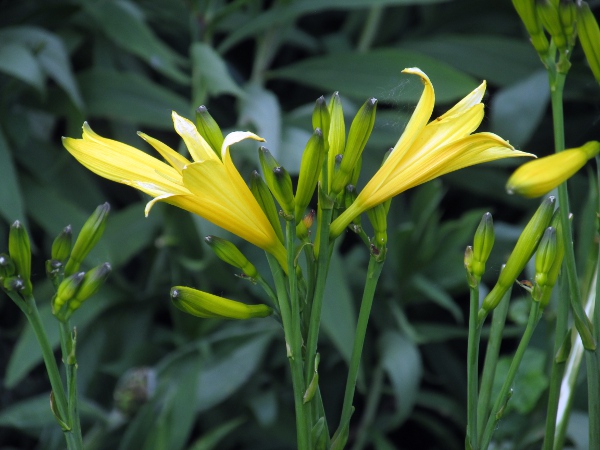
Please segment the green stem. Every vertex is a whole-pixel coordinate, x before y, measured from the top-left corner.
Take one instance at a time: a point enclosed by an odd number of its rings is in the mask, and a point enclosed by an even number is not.
[[[488,449],[492,436],[497,424],[504,412],[510,397],[510,390],[525,352],[538,322],[541,316],[539,302],[532,301],[528,322],[523,335],[515,353],[505,380],[493,406],[485,428],[480,447],[483,450]]]
[[[365,338],[369,318],[376,288],[383,266],[385,260],[372,254],[371,253],[367,274],[357,325],[346,385],[342,410],[339,428],[341,429],[350,419],[352,412],[352,405]]]
[[[559,285],[560,289],[556,315],[556,321],[551,374],[549,387],[548,402],[546,416],[546,423],[544,439],[543,450],[552,450],[554,447],[558,406],[561,392],[561,383],[565,369],[565,361],[557,362],[556,357],[559,350],[563,343],[568,332],[568,317],[569,313],[568,288],[564,276]]]
[[[467,424],[466,449],[478,450],[477,418],[478,384],[479,346],[482,327],[478,320],[479,300],[479,286],[470,286],[470,306],[467,365],[467,382],[468,386],[467,399]]]
[[[296,338],[292,334],[293,329],[290,305],[287,293],[285,277],[284,273],[276,259],[271,255],[267,253],[267,258],[274,278],[283,325],[285,338],[292,378],[297,431],[297,442],[299,450],[310,450],[310,428],[308,424],[303,403],[303,398],[305,390],[305,386],[302,367],[302,355],[301,348],[297,346]]]
[[[71,428],[70,435],[71,433],[77,449],[83,449],[83,441],[82,437],[78,405],[77,382],[76,346],[76,331],[71,332],[71,328],[68,320],[64,322],[59,322],[61,346],[63,363],[66,365],[66,379],[68,402],[68,423]]]
[[[383,6],[372,6],[369,10],[364,27],[361,34],[357,47],[357,52],[362,53],[367,51],[372,45],[375,37],[376,37],[384,10]]]
[[[314,360],[316,355],[320,325],[323,300],[327,277],[330,255],[330,248],[329,232],[331,219],[333,212],[332,208],[321,209],[319,234],[318,238],[319,244],[317,262],[317,273],[314,294],[311,307],[310,317],[307,340],[305,382],[309,383],[312,378],[314,371]]]
[[[482,436],[485,420],[489,414],[491,393],[495,376],[496,368],[507,314],[509,307],[512,289],[509,289],[505,294],[498,305],[493,312],[492,321],[488,343],[486,350],[484,363],[481,380],[477,410],[477,428],[478,436]]]

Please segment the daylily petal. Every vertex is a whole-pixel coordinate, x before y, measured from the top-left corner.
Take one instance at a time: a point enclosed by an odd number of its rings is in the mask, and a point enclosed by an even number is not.
[[[167,162],[180,173],[186,165],[192,162],[165,144],[158,140],[149,136],[142,132],[138,132],[138,135],[152,146],[156,150],[160,153]]]
[[[481,102],[486,89],[486,81],[483,81],[478,87],[466,96],[453,107],[437,119],[443,119],[450,116],[464,113],[468,109],[477,104]]]
[[[224,162],[230,146],[234,144],[242,141],[246,139],[252,139],[264,143],[265,139],[253,133],[246,131],[247,132],[236,131],[228,134],[224,139],[221,149],[221,157]]]
[[[199,133],[196,127],[192,122],[173,111],[172,114],[173,123],[176,131],[184,141],[189,152],[193,160],[197,162],[208,160],[218,160],[219,158],[204,139]]]

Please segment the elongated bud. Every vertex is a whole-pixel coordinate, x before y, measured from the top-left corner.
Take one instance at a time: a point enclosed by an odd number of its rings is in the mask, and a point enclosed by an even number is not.
[[[540,56],[547,54],[549,47],[549,43],[543,30],[536,6],[537,0],[513,0],[513,4],[525,27],[531,39],[532,44]]]
[[[284,212],[285,216],[292,216],[294,213],[294,198],[291,178],[288,172],[282,167],[265,147],[259,147],[259,157],[267,185]]]
[[[575,2],[571,0],[560,0],[559,2],[558,9],[561,26],[564,34],[567,38],[569,46],[572,47],[574,44],[575,32],[575,26],[577,18],[577,8]]]
[[[387,242],[387,210],[383,203],[368,210],[367,215],[372,225],[374,232],[374,236],[372,243],[378,250],[380,252],[385,251]]]
[[[531,198],[544,195],[571,177],[585,165],[588,160],[592,158],[600,152],[600,142],[596,141],[590,141],[580,147],[569,149],[544,157],[530,161],[517,168],[507,182],[506,189],[509,194],[516,193],[523,196]]]
[[[551,196],[544,200],[521,234],[504,268],[500,274],[498,281],[492,290],[485,298],[481,308],[484,312],[488,312],[496,307],[506,292],[514,282],[523,269],[535,250],[545,230],[548,226],[552,217],[555,203],[555,198]]]
[[[187,287],[180,286],[172,287],[170,295],[173,305],[185,312],[198,317],[208,318],[236,319],[241,320],[258,317],[266,317],[272,314],[272,309],[265,305],[249,305],[217,296]]]
[[[283,232],[273,197],[268,187],[265,182],[257,171],[253,171],[251,175],[250,190],[268,219],[271,225],[275,231],[280,241],[284,242]]]
[[[74,310],[80,306],[80,304],[98,292],[112,271],[111,265],[107,262],[95,267],[86,273],[84,277],[81,285],[74,298],[75,302],[69,302],[69,309]],[[78,301],[78,305],[74,303]]]
[[[205,241],[215,253],[217,257],[228,264],[241,270],[242,270],[245,275],[251,278],[257,277],[258,273],[256,269],[233,243],[218,237],[210,235],[205,238]]]
[[[318,367],[320,360],[320,355],[317,353],[315,357],[315,365],[313,377],[310,382],[304,394],[303,399],[303,404],[305,404],[312,400],[318,388],[319,376],[318,371]]]
[[[537,8],[539,19],[540,17],[541,22],[552,38],[556,46],[560,52],[565,52],[567,48],[568,42],[567,36],[564,33],[559,12],[558,4],[550,0],[538,0]]]
[[[556,230],[552,227],[548,227],[542,237],[537,249],[535,261],[535,281],[540,287],[547,286],[547,281],[548,273],[552,267],[557,254]],[[536,301],[540,301],[537,297]]]
[[[354,185],[347,185],[345,189],[344,201],[344,205],[347,210],[350,206],[357,198],[358,194]],[[361,220],[361,216],[360,214],[353,218],[353,219],[349,226],[350,229],[356,233],[360,233],[362,229]]]
[[[488,211],[483,216],[475,233],[473,247],[473,261],[471,267],[471,272],[478,283],[485,271],[485,265],[488,259],[494,244],[495,238],[492,216]]]
[[[330,116],[328,107],[325,100],[323,95],[316,100],[312,116],[312,125],[313,129],[320,129],[326,142],[328,136],[330,124]]]
[[[307,144],[302,157],[297,188],[295,198],[295,218],[302,217],[314,193],[323,164],[325,153],[325,143],[321,130],[317,128]]]
[[[78,236],[71,252],[71,255],[65,267],[65,276],[69,276],[78,271],[82,262],[89,253],[98,242],[102,235],[106,226],[106,221],[110,210],[110,206],[107,202],[96,208],[94,212],[87,220]]]
[[[58,315],[63,307],[69,301],[74,298],[80,288],[85,276],[85,272],[80,272],[75,274],[74,274],[67,277],[61,282],[53,299],[52,304],[52,310],[53,314]]]
[[[222,132],[219,126],[209,113],[206,107],[203,105],[196,109],[196,126],[199,133],[205,140],[221,159],[221,149],[224,139]]]
[[[588,63],[597,82],[600,83],[600,28],[587,2],[583,1],[578,3],[577,20],[577,34]]]
[[[9,254],[14,264],[16,273],[22,280],[23,284],[22,292],[26,295],[32,294],[32,285],[30,280],[31,272],[31,252],[29,236],[25,228],[19,221],[15,221],[11,227],[9,234]]]
[[[70,225],[69,225],[62,230],[62,231],[55,239],[52,245],[51,254],[51,258],[58,261],[63,262],[67,260],[71,251],[72,243],[72,229]]]
[[[339,155],[343,155],[344,151],[346,138],[345,133],[345,122],[341,100],[338,92],[335,92],[332,97],[328,106],[330,118],[330,124],[328,136],[328,162],[329,184],[327,189],[328,193],[331,191],[332,182],[334,175],[335,158]]]
[[[303,217],[301,221],[299,221],[296,227],[296,232],[298,239],[303,240],[307,239],[310,232],[310,228],[312,227],[316,213],[314,209],[307,214]]]
[[[9,255],[5,253],[0,253],[0,280],[7,277],[14,275],[15,271],[15,266],[12,260]]]
[[[339,170],[335,172],[332,184],[331,192],[336,194],[342,191],[347,184],[351,183],[352,175],[360,158],[373,129],[376,113],[377,99],[371,98],[365,102],[356,115],[350,127],[348,138],[343,155]]]
[[[474,278],[473,273],[473,248],[472,246],[467,246],[465,250],[463,261],[465,269],[466,269],[467,279],[469,286],[473,288],[477,287],[479,280]]]

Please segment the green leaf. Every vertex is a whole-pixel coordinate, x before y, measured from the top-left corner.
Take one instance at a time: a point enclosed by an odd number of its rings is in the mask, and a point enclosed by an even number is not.
[[[162,129],[172,129],[170,114],[172,110],[185,114],[189,109],[189,103],[179,95],[164,87],[151,81],[147,78],[133,73],[121,73],[104,69],[93,69],[80,74],[78,79],[89,116],[101,117],[119,121],[149,126]]]
[[[178,66],[184,63],[186,59],[176,53],[160,40],[146,23],[142,12],[135,3],[125,0],[114,0],[116,1],[82,2],[84,9],[93,17],[96,24],[101,27],[106,36],[117,45],[141,58],[153,68],[173,80],[183,84],[189,84],[189,76],[181,71]]]
[[[44,80],[44,76],[41,67],[33,54],[28,47],[21,43],[13,42],[0,44],[0,71],[16,78],[30,85],[42,93],[45,91]]]
[[[356,313],[348,283],[343,260],[335,250],[331,257],[330,266],[325,289],[322,310],[322,316],[321,323],[323,330],[331,340],[344,359],[348,362],[350,361],[357,320]]]
[[[221,440],[229,435],[247,420],[241,417],[226,422],[206,432],[189,447],[189,450],[211,450],[217,448]]]
[[[457,69],[465,72],[480,80],[486,80],[491,84],[503,86],[515,83],[529,76],[540,68],[539,58],[530,44],[523,39],[518,39],[501,36],[481,35],[438,35],[431,38],[420,39],[403,43],[403,49],[419,52],[446,63]]]
[[[441,3],[449,0],[304,0],[289,3],[270,8],[261,12],[261,14],[248,19],[245,24],[238,29],[229,34],[220,45],[218,49],[219,53],[224,53],[234,45],[245,38],[256,35],[265,30],[285,25],[306,14],[315,14],[321,11],[328,10],[343,10],[400,5],[407,5]]]
[[[282,135],[281,114],[281,109],[277,97],[270,91],[256,84],[249,84],[245,89],[246,95],[242,102],[239,120],[239,126],[246,126],[250,124],[256,129],[256,133],[266,140],[265,145],[276,159],[280,158],[280,151]]]
[[[26,220],[25,215],[23,200],[15,166],[13,162],[8,142],[0,128],[0,178],[2,186],[0,190],[0,214],[9,224],[18,219],[22,221]]]
[[[271,77],[291,80],[329,92],[336,91],[363,100],[374,95],[381,101],[396,103],[418,101],[422,92],[422,83],[417,76],[401,74],[404,68],[417,67],[424,71],[430,78],[436,91],[437,102],[446,103],[462,98],[479,85],[475,79],[445,63],[416,52],[388,48],[362,53],[340,53],[308,59],[268,73]]]
[[[4,380],[5,387],[9,389],[14,387],[35,367],[42,362],[42,356],[39,344],[31,327],[27,325],[19,337],[10,358]],[[92,322],[99,315],[114,304],[122,300],[122,294],[108,286],[103,286],[101,290],[74,315],[72,321],[78,327],[83,328]],[[38,306],[43,326],[46,331],[50,345],[54,348],[59,348],[59,331],[57,319],[52,315],[49,302]]]
[[[492,131],[506,139],[519,148],[525,147],[540,123],[545,113],[550,97],[547,71],[539,70],[523,80],[499,91],[495,95],[491,103],[491,123]]]
[[[379,341],[379,348],[381,356],[381,362],[391,382],[393,391],[396,399],[396,406],[401,421],[406,420],[410,414],[417,400],[422,373],[422,363],[419,351],[415,344],[397,332],[388,330],[381,337]]]
[[[435,280],[429,280],[416,273],[412,279],[412,283],[415,289],[419,292],[426,298],[451,313],[455,321],[462,323],[464,319],[461,311],[450,294],[449,294],[436,284]]]
[[[11,41],[23,43],[34,53],[37,60],[43,71],[61,87],[69,96],[72,101],[80,110],[83,109],[83,102],[71,68],[68,54],[62,40],[56,35],[41,28],[31,26],[8,27],[0,32],[0,41],[6,42]]]
[[[204,98],[204,91],[213,96],[217,96],[221,94],[231,94],[241,98],[246,94],[232,78],[222,57],[211,47],[204,43],[197,42],[193,44],[190,51],[192,64],[192,86],[195,92],[193,104],[197,106],[205,102]]]

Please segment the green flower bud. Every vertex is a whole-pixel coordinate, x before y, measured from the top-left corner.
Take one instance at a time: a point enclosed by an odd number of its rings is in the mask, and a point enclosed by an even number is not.
[[[577,34],[588,63],[597,82],[600,83],[600,28],[588,4],[584,1],[578,4],[577,19]]]
[[[251,278],[255,278],[259,275],[256,269],[233,243],[218,237],[210,235],[205,238],[205,242],[210,246],[218,258],[230,265],[239,269],[242,270],[245,275]]]
[[[470,269],[474,278],[479,282],[485,270],[485,265],[488,259],[494,244],[495,238],[492,216],[488,211],[483,216],[475,233],[473,248],[473,260]]]
[[[285,215],[290,216],[294,215],[294,198],[291,178],[287,171],[282,167],[279,164],[269,151],[269,150],[261,146],[259,149],[259,158],[266,182],[271,192],[283,210]]]
[[[556,230],[552,227],[548,227],[545,232],[540,242],[536,253],[535,266],[536,273],[535,278],[536,283],[544,287],[547,283],[547,279],[548,273],[552,267],[557,254]]]
[[[224,139],[222,132],[219,126],[209,113],[206,107],[203,105],[196,109],[196,126],[199,133],[221,159],[221,149]]]
[[[334,175],[335,158],[339,155],[343,155],[345,146],[345,122],[341,100],[338,92],[335,92],[332,97],[328,107],[330,119],[329,131],[327,136],[328,140],[328,167],[329,181],[328,192],[331,193],[332,182]]]
[[[110,264],[107,262],[95,267],[86,273],[83,279],[82,283],[73,300],[79,303],[78,305],[71,306],[71,303],[69,306],[73,311],[83,302],[98,292],[108,277],[112,269]]]
[[[544,27],[548,32],[552,38],[556,46],[560,52],[566,52],[568,41],[567,37],[564,33],[559,12],[558,4],[548,0],[539,0],[537,6],[538,15]]]
[[[318,127],[307,143],[302,157],[297,188],[295,198],[295,217],[298,218],[302,216],[313,195],[322,169],[325,153],[325,142],[321,131]]]
[[[12,276],[3,278],[2,283],[3,286],[6,291],[13,291],[20,292],[24,290],[25,286],[24,282],[20,276]]]
[[[299,221],[296,227],[296,232],[298,239],[303,240],[307,239],[310,232],[310,228],[312,227],[316,213],[314,209],[307,214],[303,217],[301,221]]]
[[[283,232],[275,204],[273,198],[269,189],[265,182],[257,171],[253,171],[251,175],[250,190],[271,224],[281,242],[284,242]]]
[[[0,280],[7,277],[14,275],[15,270],[15,266],[12,260],[8,254],[2,253],[0,255]]]
[[[367,215],[371,223],[374,230],[374,236],[372,243],[380,252],[385,251],[387,242],[387,209],[384,204],[380,204],[368,210],[367,211]]]
[[[357,161],[352,172],[350,183],[346,183],[355,186],[357,185],[361,170],[362,166],[362,157],[357,160]]]
[[[513,4],[525,27],[529,35],[530,35],[533,46],[540,56],[546,55],[549,49],[549,43],[543,30],[536,6],[537,0],[513,0]]]
[[[346,185],[350,183],[354,171],[372,131],[375,121],[377,101],[374,97],[365,102],[356,115],[351,125],[347,141],[340,166],[339,171],[335,172],[333,178],[331,192],[336,194],[342,191]]]
[[[19,275],[23,283],[23,288],[22,290],[25,295],[31,294],[32,290],[32,285],[30,280],[31,270],[31,253],[29,236],[23,225],[17,220],[12,224],[9,234],[9,254],[14,264],[17,276]]]
[[[316,353],[315,360],[314,372],[313,376],[304,394],[303,399],[303,404],[305,404],[312,400],[318,388],[319,375],[318,372],[318,367],[320,360],[320,354]]]
[[[70,225],[69,225],[63,229],[63,230],[55,239],[52,245],[51,254],[51,258],[57,261],[62,262],[66,261],[70,254],[72,245],[72,230]]]
[[[316,101],[312,116],[312,126],[314,130],[320,129],[324,138],[326,152],[328,147],[328,138],[330,123],[330,116],[328,107],[325,100],[323,96],[321,96]]]
[[[85,276],[85,272],[80,272],[75,274],[74,274],[67,277],[61,282],[53,299],[52,304],[52,310],[53,314],[58,315],[65,304],[74,298],[81,286]]]
[[[205,318],[237,319],[242,320],[258,317],[266,317],[272,314],[272,309],[265,305],[249,305],[217,296],[187,287],[180,286],[172,287],[170,295],[173,305],[185,312],[198,317]]]
[[[110,206],[107,202],[96,208],[94,212],[87,220],[78,236],[71,252],[71,255],[65,267],[65,276],[69,276],[78,271],[82,262],[89,253],[98,242],[102,235],[106,225],[106,221],[110,210]]]
[[[354,185],[347,185],[345,190],[344,201],[344,205],[346,209],[350,207],[350,205],[354,202],[358,195],[358,194]],[[355,216],[349,226],[350,229],[356,233],[360,233],[362,229],[361,222],[361,214]]]
[[[504,268],[500,274],[498,281],[492,290],[485,298],[481,308],[484,312],[488,312],[495,308],[522,270],[531,257],[537,246],[545,230],[548,226],[552,217],[555,203],[555,198],[551,196],[545,199],[540,206],[521,234]]]
[[[560,0],[558,7],[559,16],[563,32],[563,34],[567,37],[570,48],[574,45],[575,31],[575,26],[577,18],[577,7],[574,1],[570,0]]]

